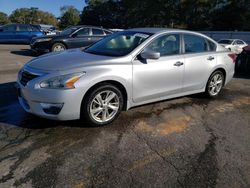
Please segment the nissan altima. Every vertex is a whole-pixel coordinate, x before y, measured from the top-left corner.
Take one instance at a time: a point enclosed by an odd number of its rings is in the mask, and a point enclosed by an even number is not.
[[[19,101],[22,107],[28,112],[45,118],[57,120],[70,120],[83,118],[88,123],[95,126],[105,125],[116,119],[122,110],[127,110],[132,107],[144,104],[197,93],[203,93],[210,97],[216,97],[221,91],[224,86],[232,79],[234,72],[235,54],[227,50],[210,38],[199,33],[189,31],[173,29],[151,28],[138,28],[118,32],[103,39],[84,50],[78,49],[73,49],[60,52],[55,52],[38,57],[27,63],[19,72],[17,81]]]

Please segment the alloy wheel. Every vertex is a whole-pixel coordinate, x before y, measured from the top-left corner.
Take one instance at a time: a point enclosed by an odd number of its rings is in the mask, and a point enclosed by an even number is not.
[[[211,96],[215,96],[221,91],[223,84],[223,76],[220,74],[218,73],[214,75],[210,81],[208,88],[208,92],[209,92]]]
[[[53,49],[54,52],[64,51],[66,49],[61,45],[56,45]]]
[[[90,114],[94,120],[100,123],[104,123],[109,121],[113,118],[115,117],[119,110],[120,104],[118,95],[114,92],[110,90],[106,90],[96,94],[91,102],[90,107]]]

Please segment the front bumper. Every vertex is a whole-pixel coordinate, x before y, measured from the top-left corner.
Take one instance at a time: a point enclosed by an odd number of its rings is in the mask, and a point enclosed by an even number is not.
[[[50,52],[50,44],[47,42],[32,42],[34,43],[30,43],[30,46],[31,50],[37,53],[44,52]]]
[[[21,83],[17,82],[18,98],[20,104],[25,111],[32,114],[45,118],[55,120],[71,120],[78,119],[80,118],[81,104],[84,94],[83,92],[78,89],[67,90],[45,89],[35,89],[28,86],[28,85],[24,87]],[[56,104],[53,106],[57,105],[61,106],[57,114],[52,114],[44,109],[44,104],[46,104],[46,106]]]

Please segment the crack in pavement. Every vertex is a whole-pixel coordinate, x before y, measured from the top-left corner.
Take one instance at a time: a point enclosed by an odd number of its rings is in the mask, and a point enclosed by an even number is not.
[[[215,148],[218,138],[211,127],[208,125],[207,120],[207,112],[206,114],[207,105],[203,105],[203,114],[201,118],[201,122],[206,131],[209,133],[210,137],[207,144],[205,145],[205,149],[200,153],[192,160],[191,161],[189,165],[190,166],[190,170],[187,169],[187,173],[184,176],[183,180],[182,180],[184,187],[200,187],[198,188],[205,187],[215,187],[217,183],[218,172],[219,172],[217,157],[217,152]]]
[[[143,143],[145,143],[151,151],[161,158],[165,163],[173,167],[177,173],[178,174],[180,175],[180,172],[178,168],[172,163],[168,160],[167,160],[165,156],[164,156],[159,152],[151,146],[147,139],[144,139],[146,138],[140,136],[135,130],[134,132],[135,126],[133,130],[132,128],[132,131],[136,136],[138,139],[139,140],[143,141]],[[177,183],[182,187],[183,187],[182,183],[178,180],[178,177],[177,179]],[[173,151],[171,152],[170,153],[170,154],[175,152]]]

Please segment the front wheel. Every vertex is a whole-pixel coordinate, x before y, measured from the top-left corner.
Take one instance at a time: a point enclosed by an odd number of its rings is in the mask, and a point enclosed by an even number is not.
[[[117,118],[121,111],[123,106],[123,97],[121,91],[116,87],[112,85],[108,84],[104,84],[100,86],[91,91],[88,95],[84,100],[83,102],[82,113],[83,117],[90,125],[95,126],[100,126],[105,125],[110,123]]]
[[[52,47],[51,51],[54,52],[62,51],[66,50],[66,46],[64,44],[60,43],[55,43]]]
[[[224,74],[221,71],[217,70],[219,71],[215,71],[210,77],[207,83],[206,88],[206,92],[205,92],[207,96],[211,97],[215,97],[218,96],[221,91],[224,84],[225,78]]]

